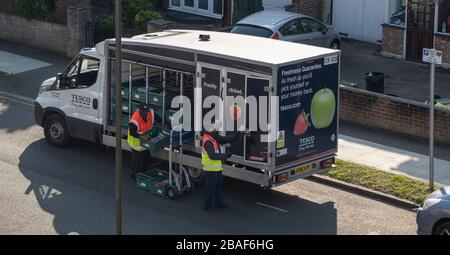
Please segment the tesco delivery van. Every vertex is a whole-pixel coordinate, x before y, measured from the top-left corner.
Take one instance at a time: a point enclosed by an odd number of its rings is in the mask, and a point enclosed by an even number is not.
[[[208,31],[170,30],[156,33],[140,35],[122,40],[121,120],[122,134],[115,133],[115,40],[111,39],[100,43],[95,48],[83,49],[62,73],[43,82],[35,102],[35,122],[43,127],[46,139],[52,145],[60,147],[68,146],[71,139],[81,139],[113,147],[117,135],[123,138],[124,149],[129,150],[126,140],[128,120],[140,103],[149,104],[160,118],[150,137],[158,137],[145,145],[161,160],[168,160],[168,152],[163,149],[168,144],[164,131],[172,128],[176,117],[183,126],[176,139],[184,147],[178,153],[189,173],[191,180],[202,182],[200,139],[204,119],[213,115],[222,128],[221,134],[226,135],[230,126],[236,127],[235,132],[246,133],[228,148],[233,155],[224,165],[224,175],[257,184],[268,188],[330,169],[333,165],[338,143],[338,119],[340,59],[340,51],[312,46],[243,35]],[[220,98],[220,103],[206,103],[210,97]],[[244,104],[230,103],[236,98],[244,98]],[[268,123],[264,128],[260,128],[259,123]],[[189,121],[193,128],[186,125]]]

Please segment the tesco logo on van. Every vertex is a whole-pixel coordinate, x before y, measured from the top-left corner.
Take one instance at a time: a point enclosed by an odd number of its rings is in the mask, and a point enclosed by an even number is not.
[[[72,95],[72,103],[87,105],[90,105],[91,101],[91,98],[79,95],[73,94]]]

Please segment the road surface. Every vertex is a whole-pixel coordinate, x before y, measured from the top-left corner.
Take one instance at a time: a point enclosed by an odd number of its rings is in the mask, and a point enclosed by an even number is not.
[[[270,191],[265,191],[254,185],[227,178],[224,183],[224,194],[231,208],[218,213],[206,213],[201,210],[201,192],[182,197],[177,202],[158,197],[137,188],[130,176],[129,165],[129,153],[124,153],[123,200],[123,230],[125,234],[327,234],[416,234],[415,213],[364,197],[310,181],[302,180],[287,184]],[[114,234],[115,229],[114,200],[114,150],[86,142],[76,141],[68,149],[60,149],[49,146],[44,139],[42,129],[34,124],[33,109],[31,102],[23,98],[0,93],[0,207],[0,234],[60,234],[64,235],[75,232],[81,234]]]

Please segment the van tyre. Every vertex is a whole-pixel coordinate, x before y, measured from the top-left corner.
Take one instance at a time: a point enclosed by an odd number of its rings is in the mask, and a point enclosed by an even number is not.
[[[44,131],[45,137],[48,143],[53,146],[58,147],[66,147],[70,144],[71,140],[66,122],[62,116],[58,114],[54,114],[45,119],[44,126]]]

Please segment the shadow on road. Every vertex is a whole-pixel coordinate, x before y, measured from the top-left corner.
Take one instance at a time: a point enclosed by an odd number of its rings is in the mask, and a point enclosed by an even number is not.
[[[202,195],[198,190],[192,195],[182,196],[177,202],[155,196],[136,187],[128,169],[129,163],[129,153],[124,153],[123,196],[123,228],[125,234],[337,234],[337,212],[332,201],[320,204],[305,200],[299,197],[276,191],[265,191],[254,185],[231,179],[224,179],[224,194],[230,205],[228,210],[217,213],[207,213],[200,210]],[[43,138],[29,145],[20,157],[19,170],[31,183],[25,192],[29,194],[34,193],[41,209],[55,216],[53,223],[56,232],[60,234],[75,232],[82,234],[114,234],[115,227],[114,194],[114,150],[107,150],[102,146],[80,141],[76,141],[72,146],[66,149],[60,149],[49,146]],[[287,213],[259,206],[257,201],[289,211]]]
[[[4,129],[8,133],[17,131],[24,130],[34,125],[34,118],[30,118],[33,114],[33,109],[30,105],[26,105],[20,104],[16,102],[2,98],[0,94],[0,119],[2,120],[0,123],[0,129]],[[26,116],[22,116],[17,114],[19,112],[27,112]],[[23,107],[24,111],[20,111]]]

